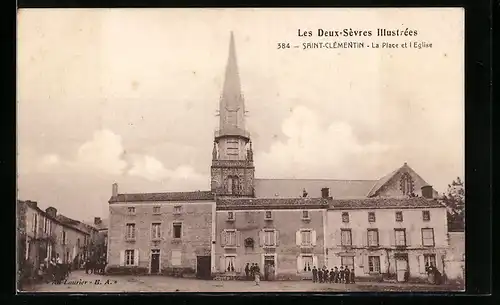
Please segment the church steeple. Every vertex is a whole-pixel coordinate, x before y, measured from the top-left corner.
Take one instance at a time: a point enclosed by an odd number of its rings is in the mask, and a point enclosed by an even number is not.
[[[237,62],[235,42],[233,32],[231,32],[230,37],[229,50],[225,73],[225,77],[219,104],[219,109],[220,119],[218,136],[222,136],[226,135],[231,136],[238,136],[246,138],[248,143],[249,135],[245,129],[245,104],[243,95],[241,91],[240,75],[239,74]]]
[[[212,153],[211,182],[211,190],[221,196],[252,197],[254,193],[253,188],[254,172],[253,157],[253,153],[250,142],[250,135],[245,128],[245,104],[243,95],[241,91],[240,75],[238,69],[234,36],[231,31],[230,36],[228,60],[225,69],[225,77],[219,104],[219,111],[220,117],[219,130],[215,131],[214,147]]]

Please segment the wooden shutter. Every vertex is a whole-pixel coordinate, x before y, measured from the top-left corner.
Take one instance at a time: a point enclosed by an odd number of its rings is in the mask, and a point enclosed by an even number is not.
[[[261,254],[261,262],[259,267],[260,267],[261,274],[262,273],[264,273],[265,256],[264,254],[263,254]]]
[[[173,236],[173,223],[169,223],[168,228],[168,235],[171,239]]]
[[[302,258],[300,254],[297,258],[297,270],[298,272],[302,272],[303,271]]]
[[[125,250],[121,250],[120,253],[120,265],[123,266],[125,265]]]
[[[277,230],[275,230],[275,236],[276,246],[279,246],[279,231]]]
[[[335,236],[335,241],[337,246],[341,246],[341,231],[339,228],[337,231],[336,229]]]
[[[301,244],[301,231],[299,230],[297,231],[296,232],[296,245],[300,246]]]
[[[225,230],[223,230],[220,235],[220,243],[223,248],[226,244],[226,236],[227,234]]]
[[[419,255],[418,257],[419,269],[419,273],[424,274],[425,272],[425,262],[424,255]]]
[[[411,246],[412,244],[412,240],[411,231],[409,230],[405,230],[406,242],[406,246]]]
[[[357,234],[358,235],[356,230],[351,229],[351,244],[352,246],[356,246],[358,245],[357,236],[358,238]]]
[[[388,233],[389,237],[389,246],[393,247],[394,246],[396,245],[395,234],[395,230],[388,230],[389,234]]]
[[[237,256],[235,256],[234,259],[234,268],[236,273],[240,273],[241,272],[240,267],[239,260]]]
[[[355,258],[357,262],[358,267],[364,267],[364,261],[363,254],[361,254]]]
[[[440,254],[436,254],[436,268],[442,273],[444,273],[443,269],[443,265],[442,258]]]
[[[226,271],[225,262],[225,258],[222,254],[220,257],[220,263],[219,270],[220,272],[224,272]]]
[[[139,266],[139,250],[137,249],[133,250],[135,251],[134,256],[134,264],[135,266]]]
[[[365,247],[369,245],[368,234],[369,231],[367,230],[364,232],[360,231],[361,237],[361,247]]]
[[[236,242],[236,246],[239,247],[240,247],[241,243],[241,233],[240,231],[236,231],[235,234]]]
[[[259,244],[262,248],[265,244],[265,242],[264,237],[265,239],[264,231],[262,230],[260,231],[259,232]]]
[[[363,269],[365,274],[368,274],[369,272],[369,263],[368,259],[369,261],[368,255],[363,255]]]
[[[311,232],[311,242],[314,247],[316,244],[316,232],[317,231],[313,230]]]
[[[321,268],[318,264],[318,258],[317,256],[313,256],[313,260],[312,264],[313,262],[313,267],[316,266],[317,268]]]

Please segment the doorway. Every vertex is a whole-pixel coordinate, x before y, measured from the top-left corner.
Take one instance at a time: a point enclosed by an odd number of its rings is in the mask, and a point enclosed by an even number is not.
[[[408,269],[408,256],[406,255],[399,255],[395,257],[396,261],[396,269],[397,281],[400,282],[406,282],[407,280],[406,273],[407,275]]]
[[[153,274],[158,274],[160,270],[160,250],[158,249],[154,249],[152,250],[151,251],[151,260],[150,273]]]
[[[209,256],[197,256],[197,262],[196,277],[202,279],[210,279],[211,275],[211,257]]]
[[[275,257],[274,255],[266,255],[264,258],[264,280],[269,281],[269,280],[273,280],[275,275],[276,270]]]

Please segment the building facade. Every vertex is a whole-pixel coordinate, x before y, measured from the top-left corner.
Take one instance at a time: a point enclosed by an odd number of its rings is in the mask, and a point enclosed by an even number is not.
[[[169,273],[169,270],[182,269],[186,273],[197,274],[202,277],[210,276],[214,268],[213,248],[215,216],[215,203],[213,194],[209,192],[175,193],[143,194],[117,194],[117,185],[113,185],[115,193],[110,202],[110,221],[111,225],[109,229],[107,250],[108,268],[121,267],[139,267],[146,273],[154,274]]]
[[[378,180],[290,179],[256,179],[251,136],[245,125],[245,99],[241,89],[234,38],[231,32],[228,59],[219,107],[219,129],[215,131],[212,152],[210,191],[120,194],[115,183],[109,204],[108,259],[110,265],[147,268],[148,273],[158,273],[164,268],[192,268],[199,274],[223,275],[238,278],[245,275],[245,265],[258,263],[265,278],[290,279],[310,278],[312,267],[350,266],[357,276],[379,279],[392,278],[401,281],[425,278],[425,264],[435,265],[440,272],[444,272],[443,261],[447,246],[446,209],[436,200],[437,192],[406,163]]]

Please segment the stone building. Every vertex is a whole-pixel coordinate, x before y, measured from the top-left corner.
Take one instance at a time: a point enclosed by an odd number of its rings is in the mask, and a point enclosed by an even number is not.
[[[141,194],[119,194],[116,183],[113,187],[113,195],[110,200],[110,226],[108,234],[108,268],[115,267],[141,267],[153,274],[168,272],[168,269],[180,268],[187,272],[196,273],[201,277],[207,277],[212,273],[214,260],[213,242],[215,233],[215,206],[214,195],[210,192],[192,192]]]
[[[39,208],[37,202],[31,201],[18,201],[18,205],[17,210],[18,214],[19,240],[22,245],[18,245],[18,250],[24,253],[24,260],[28,261],[34,266],[38,266],[46,259],[50,260],[58,255],[64,263],[72,263],[80,258],[84,251],[85,243],[90,239],[91,231],[82,227],[80,222],[57,214],[57,210],[53,207],[48,207],[45,211]]]
[[[434,198],[438,193],[406,163],[380,179],[374,180],[294,179],[256,179],[251,136],[245,125],[245,99],[241,89],[234,38],[231,32],[228,59],[219,107],[219,129],[215,131],[212,152],[210,191],[119,194],[115,184],[109,204],[110,214],[108,238],[108,260],[113,265],[146,267],[153,274],[165,267],[176,267],[194,268],[198,274],[222,274],[236,278],[243,276],[246,263],[258,263],[265,277],[266,265],[274,265],[274,278],[307,278],[311,276],[309,268],[344,264],[355,269],[357,275],[377,278],[377,272],[401,280],[407,280],[411,277],[423,277],[422,262],[434,263],[442,271],[442,261],[446,244],[446,211]],[[368,245],[368,233],[373,243],[373,229],[378,229],[379,246]],[[397,275],[405,256],[407,264],[403,277]],[[352,241],[350,246],[341,244],[343,239]],[[180,237],[172,238],[173,232],[182,232]],[[402,236],[406,236],[406,245],[400,244]],[[403,215],[403,221],[395,220],[396,215]],[[346,212],[350,221],[343,221]],[[351,229],[349,237],[343,231]],[[156,241],[151,236],[160,236]],[[368,221],[374,216],[376,221]],[[174,226],[180,223],[181,229]]]

